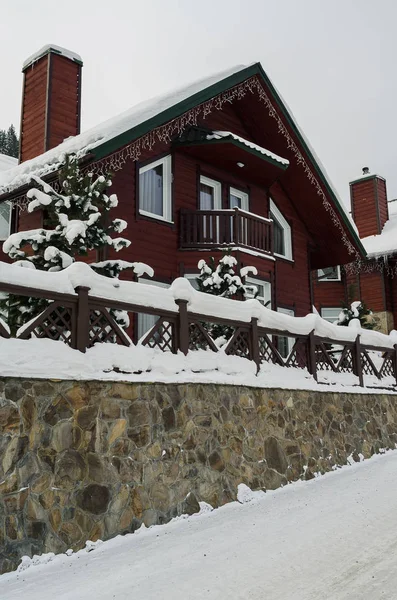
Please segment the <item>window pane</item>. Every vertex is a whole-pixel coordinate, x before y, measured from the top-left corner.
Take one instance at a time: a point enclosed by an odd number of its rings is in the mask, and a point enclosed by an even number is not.
[[[204,183],[200,183],[200,210],[212,210],[215,208],[214,203],[214,199],[215,191],[213,187]]]
[[[6,239],[9,235],[9,231],[11,211],[11,205],[7,202],[2,202],[0,205],[0,239]]]
[[[242,200],[241,197],[238,197],[232,194],[230,194],[230,208],[234,208],[236,207],[241,208],[241,204]]]
[[[141,210],[160,216],[164,216],[163,199],[163,165],[161,164],[140,174],[139,179],[139,205]]]
[[[338,266],[334,266],[336,267],[329,267],[321,269],[318,270],[318,276],[319,280],[339,280],[339,271]]]
[[[272,214],[271,217],[273,220],[273,224],[274,246],[274,252],[281,255],[285,255],[285,249],[284,230],[277,220],[276,220]]]
[[[321,316],[326,320],[332,323],[335,323],[338,319],[340,313],[342,309],[340,308],[325,308],[321,309]]]

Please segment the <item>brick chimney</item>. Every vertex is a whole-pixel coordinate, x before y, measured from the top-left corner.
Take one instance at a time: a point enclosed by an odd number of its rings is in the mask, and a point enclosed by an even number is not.
[[[21,118],[20,155],[20,162],[31,159],[56,146],[66,138],[80,133],[80,111],[82,62],[80,57],[74,53],[54,45],[47,45],[26,60],[22,70],[24,75]]]
[[[362,177],[354,181],[350,182],[350,190],[352,217],[356,224],[361,238],[371,235],[380,234],[385,223],[389,219],[388,209],[386,183],[385,179],[375,174],[371,174],[368,167],[364,167]]]

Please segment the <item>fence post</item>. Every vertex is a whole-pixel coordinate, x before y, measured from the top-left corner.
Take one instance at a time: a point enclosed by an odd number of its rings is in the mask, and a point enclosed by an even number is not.
[[[394,376],[396,380],[396,384],[397,382],[397,344],[394,344],[394,349],[393,362]]]
[[[239,216],[238,207],[234,207],[233,224],[233,243],[237,245],[238,245],[239,241]]]
[[[360,335],[357,335],[356,339],[354,343],[353,370],[354,374],[359,377],[359,385],[364,388],[363,374],[361,358]]]
[[[179,312],[177,322],[177,348],[186,355],[189,349],[189,330],[188,313],[187,309],[188,301],[181,299],[174,300],[178,306]]]
[[[316,357],[315,346],[315,342],[314,329],[309,333],[307,342],[308,346],[308,370],[315,380],[316,381],[318,380],[317,376]]]
[[[257,375],[260,368],[260,359],[259,344],[258,323],[258,319],[252,316],[250,324],[250,359],[256,363],[257,367]]]
[[[76,324],[75,339],[73,345],[75,348],[84,353],[86,352],[89,342],[89,306],[88,293],[91,288],[84,286],[77,286],[75,291],[78,295],[76,310],[77,310]]]

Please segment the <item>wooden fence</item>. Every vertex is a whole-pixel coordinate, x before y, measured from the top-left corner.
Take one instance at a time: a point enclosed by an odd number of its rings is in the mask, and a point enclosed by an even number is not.
[[[176,299],[174,309],[167,310],[147,306],[142,301],[138,304],[90,295],[90,287],[77,286],[74,293],[62,293],[0,282],[0,291],[12,294],[44,298],[51,302],[46,309],[17,333],[19,339],[34,337],[60,340],[83,353],[96,343],[110,342],[129,346],[133,342],[113,318],[111,309],[137,314],[150,314],[158,318],[156,323],[138,343],[145,346],[175,353],[180,351],[186,354],[191,350],[207,349],[217,353],[219,349],[209,333],[206,324],[227,325],[234,332],[222,350],[228,355],[243,357],[254,361],[259,369],[262,363],[271,363],[284,367],[306,368],[317,381],[318,372],[341,373],[351,373],[357,376],[359,385],[364,386],[364,375],[372,375],[380,380],[387,376],[397,379],[397,344],[392,347],[362,344],[359,333],[354,341],[321,337],[313,331],[307,334],[297,334],[288,330],[272,329],[260,326],[256,317],[247,322],[190,312],[188,300]],[[5,326],[0,321],[0,336],[7,338],[11,335]],[[376,362],[371,351],[379,353]],[[128,284],[140,286],[144,284]]]

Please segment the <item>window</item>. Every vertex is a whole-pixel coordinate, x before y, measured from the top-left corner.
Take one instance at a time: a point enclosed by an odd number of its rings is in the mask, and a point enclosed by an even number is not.
[[[247,193],[241,191],[236,189],[237,188],[230,187],[229,198],[229,205],[231,209],[237,207],[247,211],[249,210],[249,198]]]
[[[336,308],[322,308],[321,311],[321,317],[331,323],[335,323],[338,319],[340,313],[342,309],[338,307],[334,307]]]
[[[318,281],[340,281],[341,279],[341,273],[340,268],[339,266],[336,266],[332,267],[327,267],[322,269],[318,269],[317,273],[318,275]]]
[[[138,313],[137,328],[137,338],[140,342],[150,329],[157,323],[158,317],[154,315]],[[147,279],[139,278],[137,282],[166,289],[169,288],[169,284],[163,282],[155,281],[151,279]]]
[[[247,277],[245,282],[247,286],[251,286],[257,290],[257,294],[255,296],[255,289],[247,291],[245,295],[245,299],[250,299],[254,298],[261,302],[265,306],[269,308],[271,307],[271,286],[270,282],[265,281],[249,277]]]
[[[12,208],[11,203],[7,202],[2,202],[0,205],[0,240],[5,240],[10,234],[11,218]]]
[[[199,287],[197,281],[199,274],[184,274],[184,278],[186,278],[195,290],[199,291]]]
[[[291,228],[289,224],[270,198],[270,217],[273,221],[274,252],[274,254],[292,260],[292,243]]]
[[[277,341],[277,346],[280,353],[283,358],[287,358],[291,352],[295,342],[295,338],[284,336],[278,336]],[[278,307],[277,312],[291,316],[295,316],[294,310],[285,308]]]
[[[217,210],[221,209],[221,183],[217,181],[204,176],[200,176],[200,195],[199,200],[200,210]]]
[[[149,164],[139,169],[139,213],[145,215],[171,222],[172,218],[171,185],[172,178],[171,169],[171,155]]]

